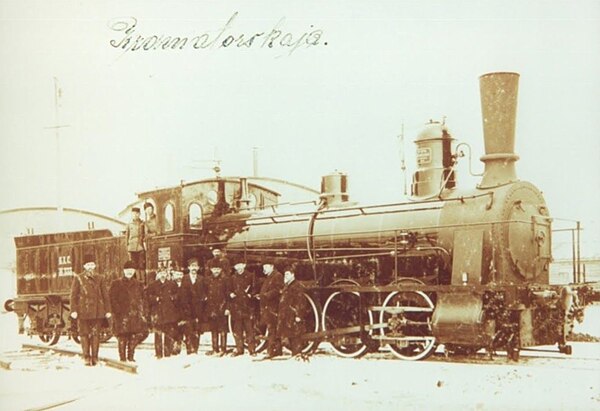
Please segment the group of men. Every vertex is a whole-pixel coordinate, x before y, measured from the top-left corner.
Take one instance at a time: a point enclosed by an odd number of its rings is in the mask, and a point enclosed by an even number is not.
[[[212,348],[205,354],[224,356],[227,352],[227,336],[230,320],[235,342],[234,356],[244,355],[246,345],[250,356],[256,356],[256,325],[263,325],[267,341],[267,359],[282,355],[282,339],[286,341],[293,356],[300,356],[303,345],[302,335],[307,331],[305,322],[310,310],[303,288],[295,279],[294,266],[286,267],[283,274],[276,269],[272,261],[264,261],[262,266],[264,277],[255,275],[247,270],[244,262],[235,263],[232,271],[229,261],[218,249],[213,249],[213,259],[208,260],[202,273],[198,259],[192,257],[188,262],[186,272],[159,267],[155,280],[144,289],[142,283],[134,278],[137,266],[131,259],[123,267],[123,275],[107,286],[104,277],[97,274],[92,255],[84,258],[84,272],[75,276],[71,292],[71,316],[78,321],[79,334],[86,364],[94,365],[98,362],[99,334],[103,321],[109,319],[118,341],[120,361],[134,361],[135,347],[145,339],[149,331],[154,331],[155,356],[159,358],[179,354],[184,346],[188,355],[198,353],[202,332],[211,332]],[[257,304],[260,308],[260,315],[255,314]]]

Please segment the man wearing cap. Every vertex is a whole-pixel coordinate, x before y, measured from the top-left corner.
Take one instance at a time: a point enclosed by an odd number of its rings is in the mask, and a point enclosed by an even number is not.
[[[145,236],[145,229],[143,221],[140,218],[140,207],[132,207],[132,221],[127,225],[125,238],[126,240],[126,244],[130,259],[134,263],[136,270],[145,270],[145,250],[144,246]]]
[[[288,340],[288,347],[291,351],[292,356],[297,356],[301,354],[302,348],[302,341],[301,337],[306,331],[306,319],[309,313],[308,301],[304,295],[304,289],[302,285],[295,280],[295,273],[294,267],[288,267],[284,273],[284,285],[279,304],[278,326],[277,328],[279,337],[283,340]]]
[[[94,256],[90,254],[85,254],[83,260],[84,273],[80,274],[75,274],[72,284],[70,298],[71,318],[78,320],[78,332],[80,337],[85,363],[92,366],[97,365],[100,340],[100,331],[102,327],[104,319],[108,319],[111,317],[110,302],[107,290],[102,276],[95,272],[96,265]]]
[[[223,277],[229,278],[231,271],[231,265],[229,260],[223,253],[220,248],[214,248],[212,251],[213,258],[212,258],[207,261],[205,273],[206,277],[211,277],[211,272],[210,267],[214,264],[218,264],[221,268]]]
[[[132,261],[128,261],[124,264],[123,271],[123,277],[112,281],[109,291],[110,302],[113,314],[113,331],[117,338],[118,344],[119,357],[121,361],[134,361],[134,355],[136,346],[144,340],[148,334],[148,327],[144,312],[143,289],[142,284],[133,278],[135,271],[135,266]]]
[[[227,317],[230,313],[228,307],[229,289],[227,280],[223,276],[221,267],[218,262],[212,261],[210,264],[211,276],[206,279],[206,314],[209,325],[209,330],[211,331],[212,347],[212,351],[207,352],[207,355],[218,354],[222,356],[226,353],[226,342],[228,326],[227,321]]]
[[[190,349],[188,352],[197,353],[199,348],[199,341],[204,321],[204,303],[205,293],[203,280],[198,274],[200,267],[198,259],[194,258],[188,259],[188,276],[184,278],[184,286],[190,290],[190,295],[191,299],[190,304],[191,314],[189,331]]]
[[[277,334],[277,322],[278,316],[280,295],[284,285],[283,276],[274,266],[273,261],[266,261],[263,265],[263,271],[266,277],[261,287],[259,296],[260,300],[261,323],[266,326],[267,340],[267,354],[266,358],[272,358],[281,354],[281,341]]]
[[[182,344],[185,340],[186,350],[187,354],[191,354],[192,346],[190,343],[191,309],[191,291],[189,287],[185,286],[183,281],[184,273],[177,269],[172,272],[173,282],[176,286],[176,293],[175,304],[178,316],[175,332],[174,354],[180,354]]]
[[[245,270],[247,264],[243,263],[239,263],[234,266],[235,273],[232,276],[229,296],[230,300],[231,322],[236,345],[236,350],[233,356],[238,356],[244,354],[244,332],[249,352],[251,356],[255,355],[254,316],[254,311],[251,303],[253,279],[250,273]]]
[[[157,274],[157,280],[153,282],[147,287],[146,292],[151,325],[155,332],[154,336],[155,352],[157,358],[168,357],[172,354],[173,346],[173,338],[175,334],[175,328],[178,321],[178,315],[175,303],[177,291],[176,286],[173,282],[167,280],[167,272],[165,268],[160,268]]]

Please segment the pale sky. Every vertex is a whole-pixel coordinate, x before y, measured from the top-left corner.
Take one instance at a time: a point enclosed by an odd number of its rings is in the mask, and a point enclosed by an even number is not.
[[[600,256],[600,137],[600,2],[503,1],[499,2],[395,1],[288,2],[284,1],[122,2],[0,2],[0,187],[0,209],[57,204],[57,160],[55,130],[55,77],[61,89],[58,124],[69,126],[60,130],[60,179],[63,205],[115,216],[138,192],[212,176],[207,164],[196,160],[212,159],[216,146],[224,175],[252,174],[252,147],[259,147],[259,171],[262,176],[281,178],[318,188],[321,176],[337,169],[348,173],[351,199],[367,202],[403,200],[398,136],[404,123],[406,160],[411,172],[414,168],[414,136],[428,119],[445,119],[454,137],[474,147],[473,168],[481,171],[482,137],[478,76],[490,71],[515,71],[521,74],[515,151],[522,157],[516,167],[518,176],[537,185],[544,192],[552,216],[581,220],[585,228],[583,254]],[[292,42],[320,29],[317,45],[290,50],[276,42],[272,49],[257,40],[250,48],[233,46],[202,49],[124,51],[111,46],[110,41],[120,42],[125,34],[111,29],[116,21],[138,20],[133,36],[216,37],[237,11],[217,44],[230,35],[269,33],[276,26]],[[467,175],[465,158],[458,177],[466,187],[477,183]]]

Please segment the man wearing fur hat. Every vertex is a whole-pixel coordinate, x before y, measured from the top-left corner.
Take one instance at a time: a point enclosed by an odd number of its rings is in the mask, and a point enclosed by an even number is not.
[[[154,336],[155,352],[157,358],[168,357],[172,354],[173,346],[173,338],[175,334],[175,328],[179,318],[175,303],[177,292],[177,286],[171,281],[167,281],[167,272],[164,267],[159,269],[157,276],[157,280],[153,282],[147,287],[146,292],[151,325],[155,332]]]
[[[293,357],[301,354],[302,346],[302,341],[301,337],[306,331],[306,325],[305,321],[309,313],[309,308],[308,301],[304,295],[304,289],[302,285],[295,280],[295,273],[294,267],[288,267],[284,273],[284,285],[279,304],[278,326],[277,328],[279,337],[288,341],[287,345]]]
[[[275,267],[273,261],[267,260],[263,265],[263,271],[266,277],[262,285],[259,296],[260,300],[261,323],[266,326],[267,338],[267,359],[272,358],[281,354],[281,341],[277,334],[277,323],[279,308],[280,295],[284,285],[283,276]]]
[[[229,278],[231,271],[231,265],[229,260],[223,253],[220,248],[213,248],[212,253],[213,257],[207,261],[206,265],[206,269],[205,273],[206,277],[210,277],[211,275],[210,267],[214,264],[216,264],[220,266],[222,270],[222,276],[225,278]]]
[[[253,277],[250,273],[245,270],[247,264],[243,263],[239,263],[234,266],[235,273],[231,277],[231,284],[229,296],[232,327],[236,345],[236,350],[233,356],[238,356],[244,354],[244,333],[250,355],[254,357],[255,353],[254,318],[254,310],[252,309]]]
[[[97,365],[100,340],[100,331],[103,325],[104,319],[109,319],[111,315],[110,303],[103,277],[95,272],[96,267],[94,255],[86,254],[83,259],[83,264],[84,272],[80,274],[75,274],[71,289],[70,300],[71,318],[78,320],[78,332],[80,337],[83,354],[86,365],[92,366]]]
[[[134,361],[134,355],[136,346],[144,340],[148,334],[148,325],[144,313],[143,288],[141,283],[133,278],[135,273],[135,266],[132,261],[128,261],[124,264],[123,271],[123,278],[115,279],[111,284],[109,293],[113,316],[113,331],[117,338],[118,344],[119,357],[121,361]]]
[[[226,353],[226,342],[228,326],[227,321],[227,317],[230,313],[228,308],[229,288],[228,283],[222,273],[222,268],[217,261],[211,261],[210,266],[211,276],[205,280],[206,290],[206,314],[209,325],[209,330],[211,331],[212,347],[212,351],[207,352],[207,355],[218,354],[222,356]]]

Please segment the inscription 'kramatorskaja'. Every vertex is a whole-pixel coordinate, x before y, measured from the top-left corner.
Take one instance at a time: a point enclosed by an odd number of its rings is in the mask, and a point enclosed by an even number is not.
[[[238,15],[236,11],[220,29],[212,31],[207,31],[197,35],[177,35],[140,33],[136,17],[128,17],[116,18],[109,22],[109,28],[113,31],[123,33],[122,37],[110,40],[110,45],[117,49],[121,49],[127,52],[142,51],[183,50],[187,49],[194,50],[229,48],[245,48],[249,49],[270,48],[276,48],[288,50],[290,55],[299,48],[309,48],[320,44],[327,45],[327,41],[322,43],[323,30],[310,27],[311,31],[307,31],[300,33],[293,33],[284,29],[285,17],[282,17],[270,30],[247,33],[234,32],[234,22]]]

